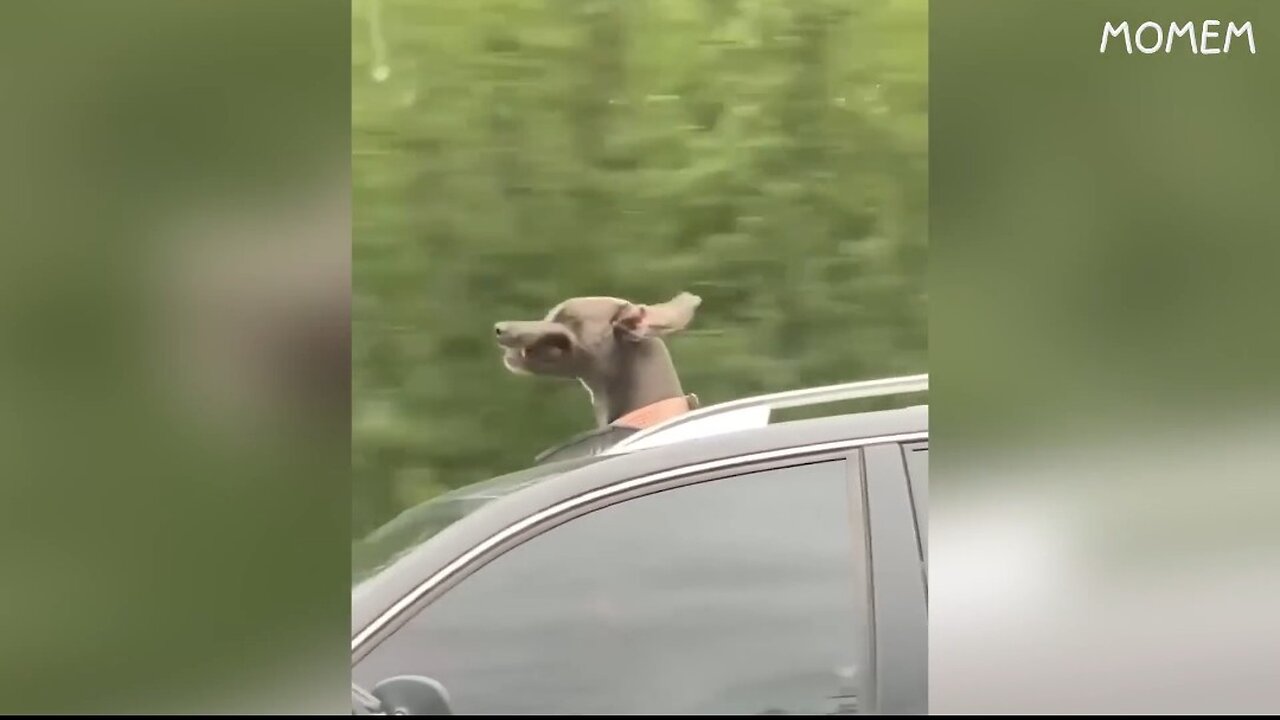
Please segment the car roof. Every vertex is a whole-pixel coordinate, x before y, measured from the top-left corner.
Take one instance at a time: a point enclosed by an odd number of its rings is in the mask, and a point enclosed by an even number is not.
[[[684,466],[763,451],[846,440],[854,440],[928,431],[928,406],[915,406],[907,408],[791,421],[709,438],[692,440],[610,456],[598,456],[598,460],[565,471],[542,475],[535,481],[523,484],[462,518],[399,557],[382,570],[352,590],[352,635],[358,633],[393,603],[409,593],[430,574],[503,529],[562,500],[628,479]]]

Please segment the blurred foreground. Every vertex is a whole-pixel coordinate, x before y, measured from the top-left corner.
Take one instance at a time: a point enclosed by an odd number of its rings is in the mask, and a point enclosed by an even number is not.
[[[1280,191],[1280,97],[1270,91],[1279,70],[1280,5],[1260,2],[1114,2],[1030,3],[980,0],[931,5],[931,365],[934,372],[931,591],[931,711],[939,713],[1228,713],[1278,710],[1273,684],[1280,645],[1280,527],[1273,521],[1280,504],[1280,340],[1274,315],[1280,304],[1280,219],[1274,207]],[[1105,21],[1253,21],[1260,54],[1127,56],[1097,54]]]
[[[349,366],[349,7],[343,2],[54,2],[8,3],[0,14],[0,85],[5,91],[0,289],[0,611],[0,711],[8,713],[141,713],[344,712],[346,678]]]

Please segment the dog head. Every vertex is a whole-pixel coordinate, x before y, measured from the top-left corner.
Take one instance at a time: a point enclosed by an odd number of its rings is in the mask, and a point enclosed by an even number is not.
[[[502,349],[504,366],[515,373],[587,380],[615,376],[630,354],[642,344],[683,329],[690,323],[701,300],[698,296],[684,292],[664,303],[647,305],[611,297],[577,297],[566,300],[555,307],[541,320],[499,322],[493,327],[497,342]]]

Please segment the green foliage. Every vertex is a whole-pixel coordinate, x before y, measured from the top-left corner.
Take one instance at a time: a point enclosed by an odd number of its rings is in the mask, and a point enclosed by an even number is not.
[[[923,371],[926,357],[927,137],[927,8],[924,0],[358,0],[353,4],[354,382],[353,428],[354,532],[360,535],[411,504],[440,491],[522,467],[540,450],[591,424],[588,400],[579,385],[508,375],[489,334],[496,320],[538,317],[566,296],[603,293],[652,303],[689,289],[705,299],[692,329],[669,342],[685,387],[708,404],[763,391]]]

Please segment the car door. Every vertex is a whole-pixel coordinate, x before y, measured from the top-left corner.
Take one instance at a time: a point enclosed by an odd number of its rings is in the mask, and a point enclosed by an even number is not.
[[[670,474],[620,501],[615,500],[536,533],[483,565],[419,609],[355,665],[352,680],[368,688],[394,675],[423,674],[443,683],[456,714],[822,714],[922,711],[903,684],[877,671],[877,656],[902,659],[880,645],[901,640],[902,629],[887,625],[882,638],[873,608],[905,598],[900,576],[878,560],[902,554],[894,547],[913,535],[909,504],[896,503],[894,488],[880,489],[863,458],[856,450],[682,476]],[[891,609],[887,617],[910,616]]]

